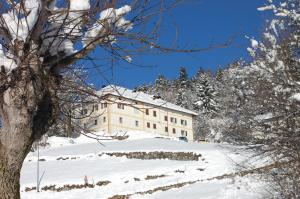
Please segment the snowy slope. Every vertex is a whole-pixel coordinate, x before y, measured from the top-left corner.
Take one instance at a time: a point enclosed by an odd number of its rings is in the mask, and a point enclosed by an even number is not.
[[[145,192],[152,189],[178,183],[204,179],[228,173],[234,170],[229,157],[237,157],[227,150],[215,144],[203,143],[188,143],[160,138],[153,138],[148,134],[144,134],[140,132],[139,136],[130,136],[130,140],[118,141],[103,141],[104,146],[93,140],[88,140],[82,137],[78,139],[73,140],[72,144],[67,140],[62,140],[59,138],[51,138],[50,143],[54,143],[56,139],[60,144],[40,150],[40,169],[40,173],[45,173],[41,183],[41,187],[52,185],[59,187],[69,184],[84,184],[84,177],[87,176],[88,182],[92,184],[101,181],[110,181],[111,183],[107,185],[59,192],[45,191],[38,193],[34,191],[25,192],[25,188],[36,186],[36,170],[37,156],[36,152],[30,153],[26,159],[21,172],[21,194],[23,199],[48,198],[75,198],[105,199],[118,194],[120,195],[133,194],[130,198],[184,198],[189,199],[198,198],[194,195],[201,195],[201,198],[228,198],[249,195],[244,198],[259,198],[258,192],[254,193],[247,188],[240,189],[236,193],[237,187],[231,180],[217,180],[199,182],[179,188],[162,191],[158,191],[154,193],[143,195],[134,193],[139,192]],[[152,152],[156,151],[179,152],[192,152],[202,155],[198,161],[183,161],[163,159],[144,160],[138,159],[129,159],[125,157],[117,157],[105,155],[98,155],[107,152],[141,152],[139,151]],[[163,175],[165,176],[155,179],[146,180],[147,176],[156,176]]]

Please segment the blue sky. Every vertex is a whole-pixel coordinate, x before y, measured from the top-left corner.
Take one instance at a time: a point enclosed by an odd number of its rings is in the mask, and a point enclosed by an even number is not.
[[[160,32],[160,37],[159,42],[166,45],[171,44],[175,41],[178,46],[192,49],[195,48],[207,47],[212,43],[216,44],[224,42],[233,36],[236,36],[234,41],[229,47],[221,49],[215,49],[205,52],[201,52],[189,54],[181,53],[155,54],[133,57],[133,62],[152,67],[147,67],[131,66],[123,62],[117,62],[113,70],[106,71],[105,78],[94,72],[91,77],[91,81],[98,87],[108,82],[131,88],[146,83],[154,82],[157,76],[161,74],[169,78],[177,78],[179,67],[183,66],[186,67],[190,77],[195,74],[200,67],[214,71],[216,70],[217,66],[223,66],[241,57],[247,57],[247,53],[246,49],[249,45],[249,41],[245,37],[246,35],[258,39],[260,34],[263,30],[268,13],[261,12],[257,11],[257,7],[263,6],[265,2],[262,0],[188,0],[176,8],[171,12],[172,16],[165,16]],[[175,21],[179,36],[176,41],[176,30],[173,25]]]

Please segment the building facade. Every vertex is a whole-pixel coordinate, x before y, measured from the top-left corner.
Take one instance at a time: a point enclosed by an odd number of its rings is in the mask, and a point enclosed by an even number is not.
[[[193,118],[198,114],[196,113],[178,106],[152,96],[141,92],[137,92],[121,87],[110,85],[97,92],[101,97],[101,101],[99,103],[87,106],[82,108],[81,113],[83,115],[87,115],[82,120],[84,127],[92,131],[104,131],[110,133],[121,131],[144,131],[174,137],[178,137],[185,136],[189,141],[193,141]]]

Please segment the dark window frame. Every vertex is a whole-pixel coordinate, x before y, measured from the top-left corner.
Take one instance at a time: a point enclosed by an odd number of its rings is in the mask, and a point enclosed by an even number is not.
[[[174,127],[172,130],[173,134],[176,134],[176,129]]]
[[[153,112],[153,117],[157,117],[157,113],[154,109]]]

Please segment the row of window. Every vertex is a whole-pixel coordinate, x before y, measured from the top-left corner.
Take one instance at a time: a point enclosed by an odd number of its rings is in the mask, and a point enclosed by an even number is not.
[[[106,123],[106,117],[103,117],[102,120],[103,123]],[[98,125],[98,121],[97,118],[94,122],[94,125]]]
[[[124,110],[124,104],[118,103],[117,106],[118,108]]]
[[[96,105],[93,105],[93,111],[98,111],[99,109],[99,105],[98,104],[94,104]],[[103,109],[107,108],[107,103],[102,103],[100,104],[101,109]],[[88,110],[86,109],[82,109],[81,112],[82,115],[86,115],[88,112]]]
[[[150,122],[147,122],[147,128],[151,128],[151,126]],[[157,129],[157,126],[154,122],[152,126],[154,128],[152,129]]]
[[[181,124],[186,126],[187,125],[187,121],[185,120],[181,120]],[[176,124],[177,120],[178,119],[171,117],[171,118],[171,122],[174,122],[174,120]],[[119,117],[119,123],[122,124],[123,122],[123,118],[121,117]],[[104,124],[106,121],[106,117],[103,117],[102,119]],[[135,126],[137,126],[138,128],[139,124],[138,123],[140,122],[136,121],[135,122]],[[150,124],[151,123],[147,122],[147,127],[150,128]],[[95,125],[99,124],[98,123],[98,122],[99,121],[95,120]],[[153,128],[156,129],[156,124],[153,124]]]
[[[145,114],[148,115],[149,115],[149,109],[145,109]],[[156,117],[157,115],[157,113],[154,109],[153,111],[153,116]]]
[[[121,103],[118,103],[117,106],[118,108],[123,110],[125,109],[125,105]],[[176,124],[177,124],[177,118],[173,117],[170,117],[170,122]],[[181,125],[186,126],[187,126],[187,120],[185,120],[181,119]],[[101,103],[101,109],[107,108],[107,103]],[[87,114],[87,109],[83,109],[82,111],[82,115]],[[157,117],[157,111],[153,110],[153,117]],[[98,110],[98,104],[97,104],[95,105],[94,106],[94,110]],[[149,115],[149,109],[146,109],[145,112],[146,115]],[[136,108],[134,108],[134,112],[137,113],[140,111]],[[168,121],[168,116],[165,116],[164,119],[166,121]]]
[[[101,109],[103,109],[107,108],[107,103],[105,102],[106,103],[101,103],[100,105]],[[96,105],[94,105],[93,109],[97,111],[98,109],[99,111],[99,107],[97,103]]]
[[[181,135],[183,136],[187,136],[187,131],[181,130]],[[175,134],[176,134],[176,128],[172,128],[172,133]],[[147,122],[147,128],[151,128],[151,126],[150,122]],[[169,127],[166,126],[165,128],[165,132],[169,132]],[[153,129],[157,129],[157,127],[155,123],[153,123]]]
[[[181,136],[187,136],[187,131],[181,130]],[[119,117],[119,123],[122,124],[123,122],[123,117]],[[137,119],[135,122],[135,126],[138,127],[139,127],[139,122]],[[157,129],[157,126],[154,122],[152,125],[153,129]],[[176,134],[176,128],[172,128],[172,133],[175,134]],[[147,128],[151,128],[151,126],[150,122],[147,122]],[[98,125],[98,121],[97,118],[94,122],[94,125]],[[106,117],[103,117],[102,120],[104,124],[106,121]],[[165,130],[165,132],[169,132],[169,129],[166,125]]]
[[[170,122],[173,123],[177,124],[177,118],[173,117],[170,117]],[[185,120],[181,119],[181,125],[187,126],[187,120]],[[166,115],[165,117],[165,121],[168,121],[168,117]]]
[[[187,131],[181,130],[181,136],[183,136],[187,137]]]
[[[122,124],[123,122],[123,117],[119,117],[119,123]],[[139,125],[139,121],[136,120],[135,122],[135,126],[138,127]],[[106,117],[103,117],[102,119],[103,123],[106,123]],[[98,125],[98,121],[97,118],[94,122],[94,125]]]
[[[170,117],[170,122],[177,124],[177,118],[173,117]],[[181,125],[187,126],[187,120],[185,120],[181,119]],[[153,114],[153,116],[156,117],[157,115],[157,113],[154,109]],[[146,115],[149,115],[149,109],[146,109]],[[166,121],[168,121],[168,116],[165,116],[164,119]]]

